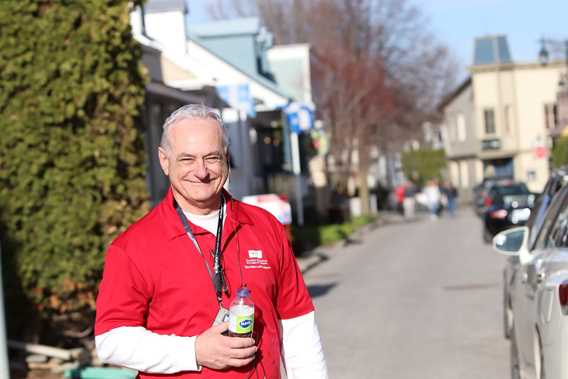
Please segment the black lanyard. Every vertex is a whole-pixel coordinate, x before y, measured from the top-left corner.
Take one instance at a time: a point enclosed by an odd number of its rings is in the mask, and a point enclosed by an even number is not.
[[[212,273],[208,263],[193,233],[192,232],[187,219],[180,206],[175,201],[175,207],[179,217],[184,227],[186,233],[203,259],[206,268],[211,279],[216,292],[218,303],[221,304],[223,292],[228,293],[223,272],[220,256],[221,256],[221,247],[222,229],[224,213],[224,208],[225,200],[223,194],[221,194],[221,198],[219,212],[215,245],[214,256],[214,274]]]

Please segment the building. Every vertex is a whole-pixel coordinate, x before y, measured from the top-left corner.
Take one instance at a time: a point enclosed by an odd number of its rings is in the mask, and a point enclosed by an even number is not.
[[[200,24],[187,24],[186,17],[188,11],[186,2],[182,0],[151,0],[131,13],[131,24],[135,33],[143,35],[162,46],[163,83],[185,92],[206,94],[208,88],[214,88],[225,105],[219,109],[230,137],[231,174],[228,183],[228,189],[237,199],[247,195],[271,192],[285,194],[297,203],[296,212],[303,211],[302,200],[309,194],[307,162],[302,161],[302,175],[292,175],[298,173],[293,146],[304,146],[303,142],[295,145],[296,137],[289,129],[285,111],[291,103],[301,101],[313,107],[309,69],[309,47],[304,45],[276,48],[270,59],[269,55],[273,41],[272,35],[263,27],[257,18],[249,18],[217,21]],[[284,82],[299,74],[301,80],[280,85],[271,66],[271,58],[277,68],[276,72]],[[210,96],[205,103],[214,107]]]
[[[565,68],[564,62],[552,62],[546,66],[536,62],[517,63],[512,60],[505,36],[488,36],[475,39],[474,61],[469,70],[470,75],[439,105],[443,120],[441,126],[449,171],[449,178],[460,190],[462,200],[469,201],[472,188],[486,177],[503,177],[525,182],[532,191],[541,191],[548,177],[550,136],[556,125],[556,104],[559,78]]]

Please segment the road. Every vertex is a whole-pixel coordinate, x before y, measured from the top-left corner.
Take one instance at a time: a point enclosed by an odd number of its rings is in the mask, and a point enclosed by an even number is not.
[[[469,209],[462,209],[454,219],[444,218],[435,221],[425,218],[411,223],[393,222],[363,234],[360,240],[328,251],[329,259],[306,272],[304,276],[315,302],[318,322],[331,378],[448,379],[503,379],[509,377],[509,346],[502,333],[501,299],[502,294],[501,271],[504,259],[481,241],[480,222]]]

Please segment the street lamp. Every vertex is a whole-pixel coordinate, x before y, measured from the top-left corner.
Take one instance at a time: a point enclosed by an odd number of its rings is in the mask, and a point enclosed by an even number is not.
[[[563,52],[564,57],[565,71],[560,77],[559,82],[559,88],[561,91],[566,88],[566,81],[568,74],[568,39],[563,41],[552,39],[543,38],[540,40],[541,46],[538,56],[540,61],[541,65],[546,66],[550,61],[550,50],[554,52]]]

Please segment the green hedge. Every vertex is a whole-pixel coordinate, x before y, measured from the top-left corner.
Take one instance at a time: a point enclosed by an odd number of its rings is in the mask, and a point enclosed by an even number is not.
[[[143,212],[147,206],[143,141],[135,122],[144,98],[145,75],[140,62],[141,50],[132,37],[129,24],[129,0],[38,1],[34,0],[3,1],[0,7],[0,149],[0,229],[4,251],[4,274],[8,281],[8,302],[18,300],[13,297],[20,290],[43,315],[89,309],[93,309],[96,290],[102,267],[105,248],[108,242]]]

